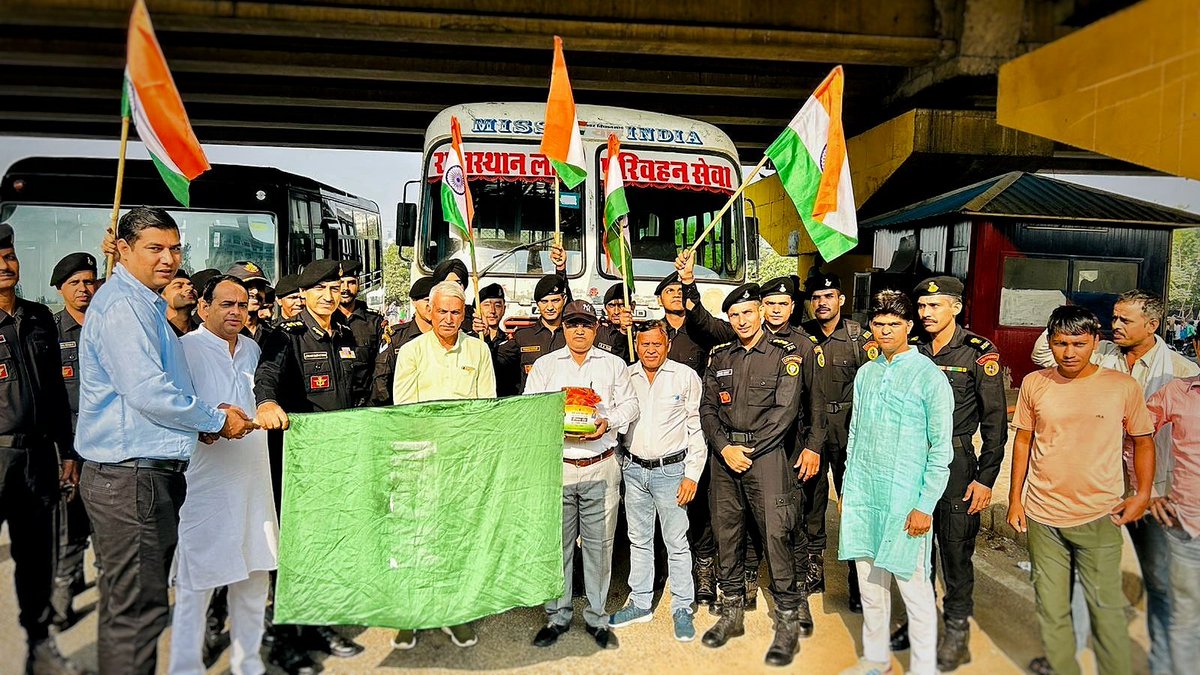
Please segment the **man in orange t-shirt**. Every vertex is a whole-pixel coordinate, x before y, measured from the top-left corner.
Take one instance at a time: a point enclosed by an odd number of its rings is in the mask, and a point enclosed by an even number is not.
[[[1085,589],[1098,668],[1103,675],[1119,675],[1132,672],[1131,647],[1125,619],[1120,567],[1123,540],[1119,527],[1143,516],[1150,499],[1156,459],[1152,436],[1155,429],[1137,382],[1130,376],[1090,363],[1099,338],[1100,323],[1087,308],[1064,305],[1052,313],[1046,330],[1057,367],[1032,372],[1022,382],[1013,423],[1018,430],[1014,443],[1008,524],[1028,536],[1041,637],[1051,666],[1058,675],[1079,674],[1070,609],[1072,564]],[[1122,445],[1125,434],[1133,437],[1138,492],[1126,498],[1122,470]]]

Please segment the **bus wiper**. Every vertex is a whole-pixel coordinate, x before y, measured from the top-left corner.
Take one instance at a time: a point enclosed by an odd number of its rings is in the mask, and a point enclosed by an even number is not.
[[[524,250],[547,243],[553,240],[555,236],[551,236],[537,241],[518,245],[494,256],[494,260],[482,270],[479,272],[479,276],[483,277],[494,268],[514,254],[519,251]]]

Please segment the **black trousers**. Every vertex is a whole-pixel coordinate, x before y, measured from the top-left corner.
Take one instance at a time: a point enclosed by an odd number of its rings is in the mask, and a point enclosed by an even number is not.
[[[807,536],[808,553],[822,554],[826,546],[826,514],[829,502],[829,475],[832,471],[835,493],[841,495],[846,463],[846,452],[851,409],[845,408],[836,413],[829,413],[827,417],[826,437],[821,459],[821,464],[817,475],[803,484],[804,502],[803,520]]]
[[[54,513],[53,502],[57,497],[58,482],[57,458],[51,448],[32,449],[0,448],[0,522],[8,522],[14,568],[14,579],[19,611],[19,620],[31,644],[47,638],[51,614],[50,599],[54,567]]]
[[[973,615],[973,600],[974,578],[973,556],[981,521],[980,514],[969,515],[960,495],[957,506],[945,497],[937,503],[933,516],[933,539],[931,553],[931,582],[935,578],[940,567],[944,587],[943,612],[945,619],[964,620]]]
[[[91,524],[81,497],[77,495],[69,501],[65,498],[59,500],[56,511],[57,535],[58,550],[55,577],[62,583],[69,583],[73,585],[81,585],[84,579],[84,559],[91,531]]]
[[[187,492],[183,473],[157,469],[127,467],[86,462],[81,474],[80,492],[92,522],[95,551],[104,572],[100,579],[98,662],[101,675],[153,675],[156,671],[158,638],[169,622],[168,581],[178,534],[179,511]]]
[[[710,497],[713,527],[718,547],[718,580],[721,591],[726,597],[745,597],[746,513],[751,514],[761,536],[771,578],[770,589],[779,609],[786,611],[798,608],[802,597],[794,573],[793,535],[804,531],[797,526],[799,513],[793,488],[794,477],[783,449],[775,449],[753,459],[752,467],[742,474],[733,473],[715,454],[710,457],[708,472],[712,475]]]
[[[710,472],[705,471],[698,482],[696,495],[686,508],[689,522],[688,537],[690,549],[694,560],[701,558],[715,558],[717,554],[717,544],[713,533],[709,495],[711,488]]]

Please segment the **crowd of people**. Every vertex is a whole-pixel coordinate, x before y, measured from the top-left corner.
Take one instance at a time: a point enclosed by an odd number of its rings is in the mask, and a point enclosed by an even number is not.
[[[845,673],[891,673],[893,651],[910,650],[912,673],[950,672],[969,662],[976,534],[1004,460],[1009,424],[1001,356],[992,342],[959,326],[964,284],[948,275],[924,280],[909,292],[883,291],[873,296],[866,326],[842,316],[846,297],[836,275],[791,276],[738,286],[726,296],[721,320],[704,308],[686,252],[655,290],[665,318],[636,324],[619,283],[604,295],[604,318],[570,292],[563,249],[550,250],[557,271],[536,282],[534,325],[506,332],[504,287],[493,283],[478,290],[478,308],[467,304],[468,269],[451,259],[411,286],[412,321],[391,326],[360,300],[355,263],[320,259],[273,285],[254,262],[185,274],[177,225],[162,209],[134,208],[121,218],[111,245],[118,262],[100,290],[95,256],[69,254],[52,271],[65,308],[58,314],[16,295],[20,267],[11,227],[0,223],[0,514],[9,525],[21,622],[29,641],[29,673],[85,673],[57,650],[52,633],[74,623],[73,596],[81,590],[89,538],[99,570],[98,661],[102,674],[154,673],[175,587],[170,672],[203,673],[228,621],[233,673],[263,673],[262,645],[270,662],[290,673],[315,672],[311,650],[350,658],[364,649],[335,627],[272,624],[270,608],[277,549],[283,438],[291,414],[450,399],[487,398],[586,388],[598,398],[594,432],[563,435],[563,595],[549,601],[533,645],[549,649],[572,627],[575,596],[582,595],[585,630],[601,649],[618,649],[620,628],[653,619],[658,570],[665,568],[673,638],[695,640],[694,613],[705,606],[719,618],[700,640],[713,649],[741,636],[762,589],[774,599],[774,633],[763,660],[786,667],[815,629],[808,598],[826,591],[825,573],[846,574],[849,610],[863,614],[861,659]],[[1088,633],[1102,673],[1129,673],[1133,665],[1119,569],[1123,526],[1133,540],[1147,585],[1152,673],[1187,673],[1200,651],[1200,369],[1159,338],[1163,300],[1136,289],[1117,298],[1111,341],[1100,339],[1101,323],[1087,308],[1056,308],[1032,356],[1041,367],[1022,382],[1016,407],[1008,522],[1028,537],[1045,658],[1033,664],[1040,672],[1077,673],[1076,644]],[[629,601],[611,615],[607,610],[619,512],[623,507],[629,546]],[[825,551],[831,479],[841,534],[836,552]],[[461,648],[479,641],[471,623],[441,629]],[[906,622],[891,631],[892,583],[904,601]],[[401,628],[391,640],[399,651],[416,647],[419,632]],[[944,589],[939,622],[934,577]]]

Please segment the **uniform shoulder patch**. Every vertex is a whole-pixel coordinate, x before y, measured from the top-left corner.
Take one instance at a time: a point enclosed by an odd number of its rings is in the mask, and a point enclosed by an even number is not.
[[[971,335],[964,340],[967,345],[981,353],[995,352],[994,346],[990,341],[979,336]]]
[[[788,341],[776,338],[772,338],[769,342],[789,353],[793,352],[796,348],[794,344]]]
[[[279,324],[279,329],[289,332],[303,332],[305,329],[305,324],[300,320],[292,320],[290,321],[286,321]]]
[[[722,350],[727,348],[733,344],[732,340],[731,342],[722,343],[715,346],[710,350],[710,355],[713,355]]]
[[[910,337],[909,342],[911,344],[918,344],[922,341],[921,340],[920,336],[914,335]]]
[[[869,341],[873,340],[873,338],[872,334],[868,331],[863,330],[862,335],[862,339]]]
[[[823,350],[821,346],[814,347],[814,354],[815,352],[817,366],[820,368],[824,368],[826,364],[825,356]]]
[[[813,335],[809,334],[811,335],[808,335],[809,340],[815,345],[819,345],[819,342],[817,337]]]
[[[794,377],[799,374],[803,359],[801,356],[792,354],[782,358],[781,362],[785,373],[789,376]]]

